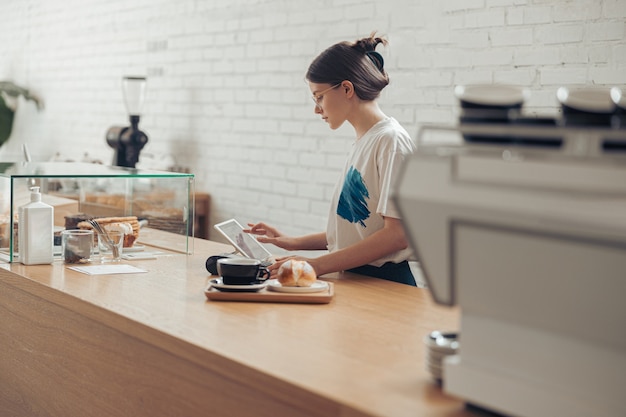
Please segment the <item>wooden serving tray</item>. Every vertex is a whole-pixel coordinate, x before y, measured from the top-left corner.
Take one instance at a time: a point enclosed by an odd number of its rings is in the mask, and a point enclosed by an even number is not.
[[[221,291],[208,284],[204,291],[208,300],[219,301],[237,301],[260,302],[295,303],[316,303],[320,304],[329,303],[334,296],[334,283],[326,281],[328,285],[327,289],[323,291],[310,293],[292,293],[278,292],[270,290],[266,287],[256,292],[231,292]]]

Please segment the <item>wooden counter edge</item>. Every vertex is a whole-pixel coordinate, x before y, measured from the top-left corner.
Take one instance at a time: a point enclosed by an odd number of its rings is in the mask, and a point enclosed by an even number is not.
[[[224,385],[224,381],[232,381],[240,394],[256,398],[258,405],[267,402],[277,408],[276,412],[284,412],[287,408],[292,416],[369,416],[360,411],[319,395],[309,389],[305,389],[219,355],[100,307],[34,281],[0,267],[0,305],[5,310],[3,314],[20,315],[21,319],[31,317],[34,322],[43,323],[45,318],[36,316],[37,310],[52,312],[51,317],[78,314],[78,320],[87,322],[89,331],[106,333],[112,345],[116,340],[123,345],[129,344],[131,338],[143,346],[155,348],[171,360],[175,357],[179,367],[181,360],[193,365],[185,367],[195,370],[197,380],[205,379],[214,383],[206,386],[207,398],[198,401],[208,406],[218,398],[232,396],[232,392],[225,392],[219,388]],[[35,345],[39,345],[38,335],[27,327],[7,329],[4,325],[0,325],[1,336],[6,340],[26,340]],[[31,391],[39,389],[43,399],[50,381],[46,381],[46,375],[39,375],[31,367],[34,376],[28,381],[13,381],[14,386],[28,384]],[[71,343],[65,340],[59,340],[56,349],[66,349],[81,358],[79,337]],[[139,397],[136,403],[141,405],[134,413],[121,415],[146,415],[157,416],[156,409],[148,414],[142,414],[147,410]],[[0,370],[7,379],[12,370],[22,373],[19,368],[11,368],[6,365],[0,366]],[[56,395],[43,403],[63,403],[63,396]],[[39,308],[21,312],[19,303],[24,307],[30,303],[36,304]],[[5,345],[0,351],[2,358],[10,357],[11,353]],[[64,417],[79,416],[68,409],[64,411]],[[42,355],[56,357],[61,354],[42,351]],[[62,374],[69,368],[66,364],[54,374]],[[260,415],[256,406],[249,410],[251,415]],[[178,379],[190,379],[191,375],[178,375]],[[81,387],[72,387],[65,390],[73,392]],[[46,368],[54,367],[54,363],[46,363]],[[142,372],[142,367],[137,366],[136,372]],[[107,377],[115,380],[115,374]],[[106,373],[106,366],[100,370]],[[6,398],[0,398],[5,404]],[[174,374],[176,370],[168,370]],[[49,337],[48,331],[44,337]],[[113,331],[118,336],[112,336]],[[91,345],[90,350],[96,349]]]

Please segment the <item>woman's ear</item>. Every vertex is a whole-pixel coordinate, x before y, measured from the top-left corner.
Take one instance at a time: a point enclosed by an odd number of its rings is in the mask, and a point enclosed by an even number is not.
[[[341,83],[341,88],[344,92],[347,98],[351,98],[354,94],[354,87],[351,81],[345,80]]]

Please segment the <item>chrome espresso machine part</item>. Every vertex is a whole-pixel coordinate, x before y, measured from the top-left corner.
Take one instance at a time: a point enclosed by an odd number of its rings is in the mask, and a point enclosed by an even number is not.
[[[431,132],[453,134],[463,138],[458,145],[422,144],[404,165],[394,197],[434,299],[441,304],[461,306],[460,353],[443,359],[443,389],[471,404],[508,415],[564,417],[626,416],[626,354],[626,146],[626,129],[598,126],[521,125],[502,123],[465,123],[451,127],[424,126],[420,132],[420,143]]]

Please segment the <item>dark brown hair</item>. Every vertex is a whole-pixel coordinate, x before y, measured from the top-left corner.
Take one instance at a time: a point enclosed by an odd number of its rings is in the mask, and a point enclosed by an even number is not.
[[[306,74],[306,79],[311,82],[320,84],[325,83],[336,85],[345,80],[352,82],[357,96],[363,100],[373,100],[377,98],[384,87],[389,84],[389,78],[384,68],[384,59],[375,49],[378,44],[387,45],[387,40],[376,36],[375,32],[368,37],[360,39],[354,42],[340,42],[328,48],[315,58],[310,65]]]

